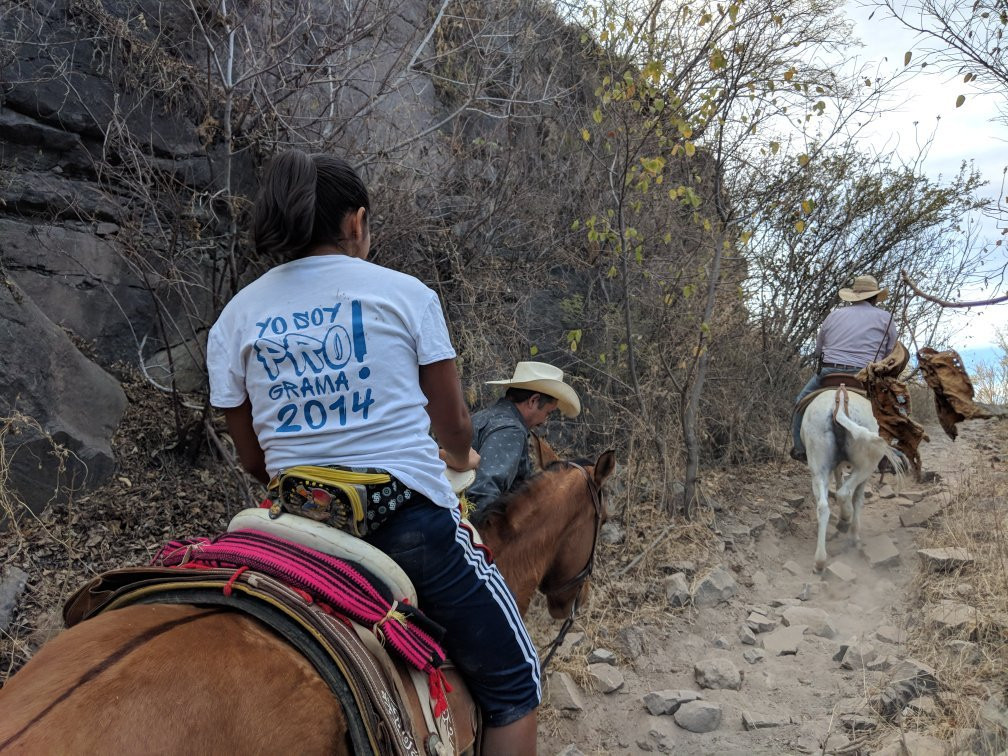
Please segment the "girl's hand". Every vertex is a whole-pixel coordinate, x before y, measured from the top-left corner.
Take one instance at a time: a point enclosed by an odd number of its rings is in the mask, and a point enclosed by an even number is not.
[[[439,451],[439,456],[446,464],[450,468],[457,471],[475,470],[479,464],[480,456],[473,448],[468,448],[468,457],[458,457],[449,454],[445,449],[441,448]]]

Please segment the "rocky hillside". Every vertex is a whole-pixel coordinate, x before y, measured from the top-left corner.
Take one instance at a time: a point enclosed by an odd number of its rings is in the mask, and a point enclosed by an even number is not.
[[[507,303],[490,319],[533,331],[538,343],[562,345],[563,312],[545,290],[571,287],[571,271],[556,267],[535,288],[523,288],[553,252],[542,230],[554,227],[551,213],[562,213],[565,228],[571,223],[567,207],[537,208],[532,221],[526,208],[507,205],[511,186],[535,184],[522,175],[547,155],[528,149],[521,173],[502,148],[511,139],[544,149],[554,139],[554,113],[541,112],[538,124],[521,120],[525,89],[535,88],[551,102],[557,90],[576,97],[569,62],[545,64],[552,32],[562,28],[551,14],[510,2],[487,6],[476,27],[460,25],[458,15],[440,16],[425,2],[375,2],[354,13],[323,3],[290,0],[263,10],[257,2],[238,3],[228,16],[199,3],[65,0],[9,4],[0,13],[0,263],[4,357],[0,359],[0,416],[10,417],[16,429],[4,437],[6,485],[34,511],[106,481],[115,469],[109,442],[123,416],[125,397],[119,383],[124,365],[142,366],[152,384],[173,393],[176,418],[205,400],[202,338],[231,293],[270,262],[253,258],[245,234],[245,215],[259,165],[281,144],[339,151],[355,161],[376,193],[375,259],[418,275],[441,291],[454,320],[470,317],[461,288],[486,302],[482,281],[491,281]],[[470,330],[453,321],[459,348],[487,371],[505,370],[514,341],[490,328]],[[180,446],[207,443],[180,420],[176,429]],[[529,66],[520,83],[513,79],[517,66]],[[468,70],[477,56],[486,70]]]

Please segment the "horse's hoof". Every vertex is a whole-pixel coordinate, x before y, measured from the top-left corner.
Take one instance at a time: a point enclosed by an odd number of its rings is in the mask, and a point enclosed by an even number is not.
[[[814,569],[814,573],[818,574],[822,573],[825,567],[826,563],[825,561],[821,562],[816,562]]]
[[[851,524],[850,520],[838,519],[836,523],[836,530],[842,533],[846,533],[849,529]]]

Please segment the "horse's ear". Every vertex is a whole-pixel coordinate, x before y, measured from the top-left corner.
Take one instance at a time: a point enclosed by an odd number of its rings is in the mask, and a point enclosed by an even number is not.
[[[596,483],[600,486],[612,473],[615,467],[615,451],[610,449],[601,454],[594,466],[594,478]]]
[[[558,461],[559,457],[547,441],[534,432],[531,435],[532,441],[532,445],[534,449],[539,470],[544,470],[552,463]]]

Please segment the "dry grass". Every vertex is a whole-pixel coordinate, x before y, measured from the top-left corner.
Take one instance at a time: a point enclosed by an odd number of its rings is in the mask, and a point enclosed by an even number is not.
[[[911,613],[907,641],[908,655],[934,668],[941,688],[936,696],[937,715],[913,714],[894,723],[900,730],[921,732],[962,748],[971,740],[970,729],[991,730],[980,721],[979,712],[990,695],[1000,693],[1008,699],[1008,423],[988,422],[982,427],[986,440],[980,444],[983,453],[967,475],[949,487],[943,518],[919,540],[922,548],[959,547],[967,550],[974,560],[971,565],[945,573],[930,572],[923,563],[911,587]],[[927,619],[928,611],[942,601],[953,601],[972,608],[968,621],[954,629],[941,628]],[[972,744],[973,749],[985,754],[993,746]],[[1004,740],[990,752],[996,753],[1008,746]]]

